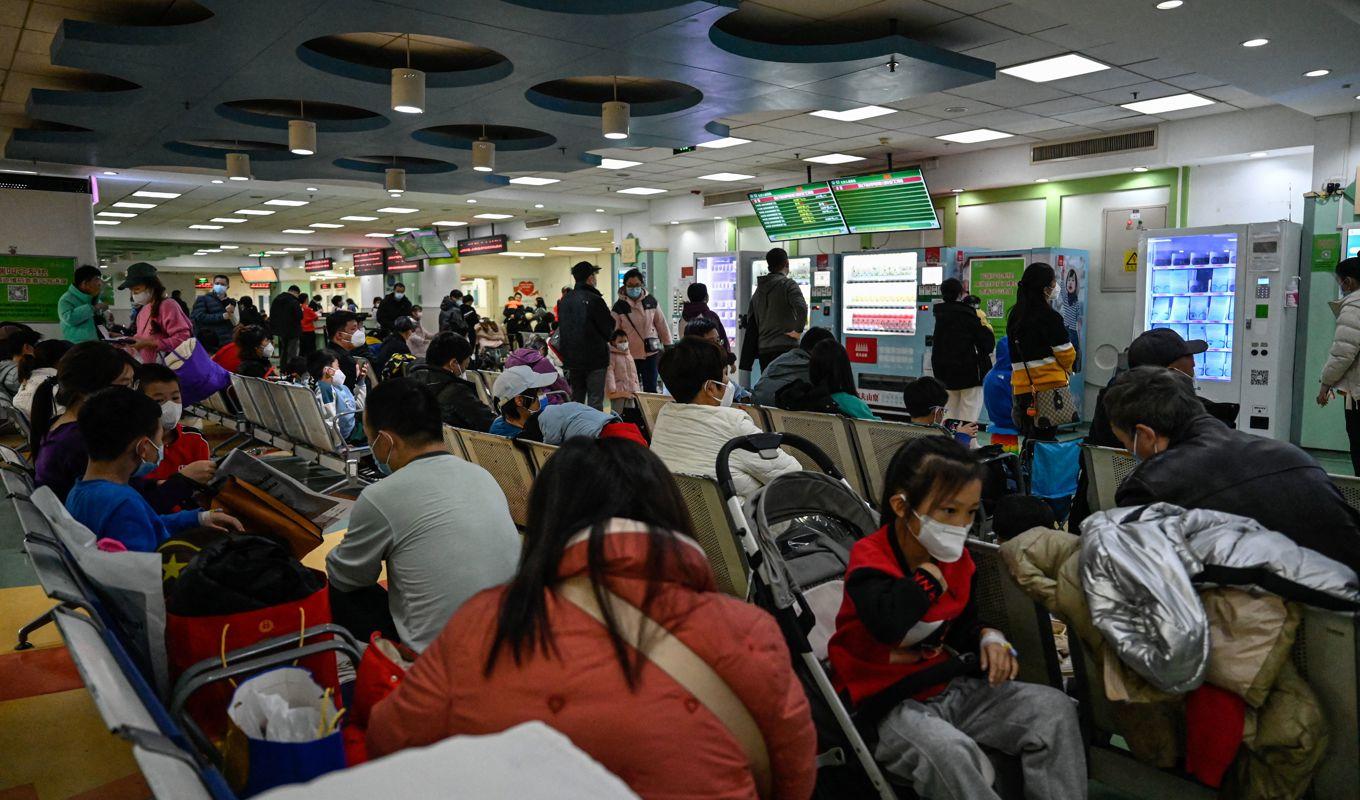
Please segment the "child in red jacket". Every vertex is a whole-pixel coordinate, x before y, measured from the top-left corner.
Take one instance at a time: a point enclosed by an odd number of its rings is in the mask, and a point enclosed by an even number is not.
[[[162,410],[161,422],[164,433],[164,456],[158,467],[145,478],[149,480],[165,480],[180,472],[185,467],[198,462],[210,462],[211,450],[206,440],[198,431],[184,428],[179,424],[182,413],[181,395],[178,379],[173,370],[161,364],[143,364],[136,373],[141,392],[159,403]],[[200,464],[189,477],[200,480]]]

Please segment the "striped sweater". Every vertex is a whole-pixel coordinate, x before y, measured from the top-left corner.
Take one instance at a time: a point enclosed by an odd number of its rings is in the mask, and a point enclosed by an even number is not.
[[[1012,368],[1012,387],[1015,395],[1023,395],[1067,385],[1075,362],[1076,351],[1069,339],[1062,317],[1056,310],[1046,309],[1038,319],[1030,320],[1020,326],[1013,326],[1008,330]]]

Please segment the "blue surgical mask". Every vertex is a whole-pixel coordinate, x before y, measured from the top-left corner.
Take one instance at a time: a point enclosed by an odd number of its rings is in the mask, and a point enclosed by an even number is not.
[[[377,470],[384,476],[390,476],[394,471],[389,462],[378,458],[376,454],[376,438],[374,444],[370,451],[372,454]],[[389,460],[392,452],[389,448]]]
[[[134,472],[132,477],[137,478],[144,477],[154,471],[160,464],[164,456],[164,449],[163,445],[156,445],[156,456],[155,461],[148,461],[143,459],[140,464]]]
[[[644,291],[642,287],[627,287],[626,292],[627,296],[633,299],[640,299]]]
[[[395,299],[400,300],[404,298],[404,292],[394,292],[394,295]]]
[[[215,294],[220,295],[224,295],[227,290],[227,286],[222,284],[213,284],[212,290]]]

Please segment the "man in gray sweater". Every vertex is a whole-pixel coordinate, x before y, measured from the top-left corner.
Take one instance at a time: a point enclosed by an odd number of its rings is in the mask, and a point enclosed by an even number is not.
[[[789,258],[785,249],[776,247],[767,252],[766,257],[769,273],[760,277],[748,308],[743,336],[741,369],[748,370],[757,356],[763,372],[776,358],[797,347],[808,320],[808,308],[806,300],[797,282],[788,276]]]
[[[420,652],[434,639],[461,604],[481,590],[503,583],[514,575],[520,549],[520,539],[501,488],[485,469],[449,454],[444,447],[439,405],[431,390],[409,378],[385,381],[368,393],[364,425],[376,464],[388,476],[364,489],[355,503],[344,539],[326,557],[335,619],[366,642],[371,631],[392,628],[403,643]],[[377,581],[386,565],[388,586],[385,598]],[[390,624],[384,623],[385,612],[390,612]]]

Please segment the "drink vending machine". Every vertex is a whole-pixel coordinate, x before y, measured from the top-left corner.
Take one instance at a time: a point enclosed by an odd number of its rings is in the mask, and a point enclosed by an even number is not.
[[[709,296],[709,308],[720,318],[734,348],[733,352],[738,352],[739,326],[739,315],[744,312],[749,296],[749,290],[742,290],[749,280],[753,262],[763,254],[752,252],[734,252],[704,253],[695,255],[695,282],[706,284]]]
[[[1188,340],[1206,340],[1209,350],[1196,356],[1195,377],[1203,397],[1216,402],[1240,404],[1238,427],[1248,432],[1280,439],[1289,439],[1295,334],[1298,321],[1298,290],[1301,226],[1294,222],[1279,221],[1266,223],[1149,231],[1140,236],[1135,326],[1138,331],[1169,327]]]
[[[949,277],[960,278],[968,251],[956,248],[924,248],[911,250],[852,253],[841,255],[839,313],[841,339],[849,354],[860,395],[870,404],[901,409],[903,387],[912,379],[930,373],[929,350],[934,329],[933,302],[939,299],[939,285]]]

